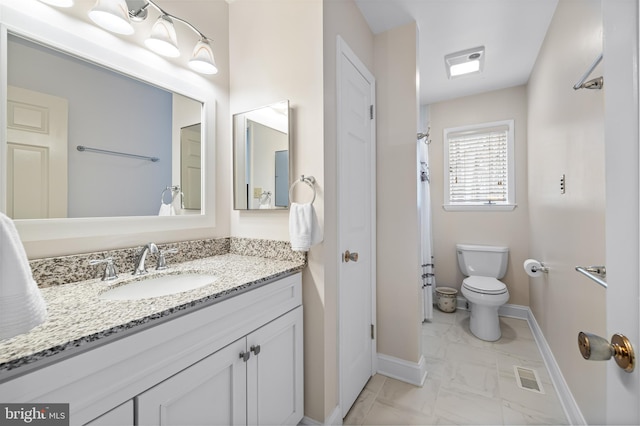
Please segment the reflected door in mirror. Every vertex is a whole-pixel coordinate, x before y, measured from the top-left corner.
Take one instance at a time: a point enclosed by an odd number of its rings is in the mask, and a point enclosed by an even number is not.
[[[7,96],[7,215],[14,219],[28,219],[67,218],[67,129],[68,103],[66,99],[9,85]]]

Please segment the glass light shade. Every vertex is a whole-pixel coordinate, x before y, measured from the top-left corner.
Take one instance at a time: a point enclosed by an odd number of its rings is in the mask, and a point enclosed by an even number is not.
[[[125,0],[98,0],[89,13],[89,16],[91,20],[101,27],[109,31],[120,34],[128,35],[133,33],[134,29],[130,21],[127,5]]]
[[[192,57],[189,62],[190,68],[197,72],[204,74],[218,74],[218,69],[216,65],[212,49],[208,40],[206,39],[201,39],[195,46]]]
[[[153,26],[149,38],[145,40],[145,45],[151,50],[160,55],[170,57],[176,57],[180,56],[180,52],[177,46],[177,37],[173,22],[169,16],[161,15]]]
[[[40,0],[40,2],[54,6],[59,7],[69,7],[73,6],[74,2],[73,0]]]

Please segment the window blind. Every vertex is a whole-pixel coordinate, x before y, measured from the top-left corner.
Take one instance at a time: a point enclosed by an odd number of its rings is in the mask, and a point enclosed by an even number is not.
[[[465,132],[449,133],[448,137],[449,155],[449,203],[504,203],[508,201],[508,125]]]

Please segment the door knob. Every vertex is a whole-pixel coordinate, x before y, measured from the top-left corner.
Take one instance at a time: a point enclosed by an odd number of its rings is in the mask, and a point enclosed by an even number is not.
[[[357,252],[353,252],[353,253],[348,250],[346,250],[343,256],[343,261],[346,262],[352,261],[357,262],[358,260],[358,254]]]
[[[578,345],[581,353],[584,359],[600,361],[601,360],[608,360],[613,357],[619,367],[629,373],[633,371],[635,366],[635,357],[633,348],[630,342],[624,335],[616,333],[612,336],[610,344],[606,339],[590,333],[580,332],[578,336]]]

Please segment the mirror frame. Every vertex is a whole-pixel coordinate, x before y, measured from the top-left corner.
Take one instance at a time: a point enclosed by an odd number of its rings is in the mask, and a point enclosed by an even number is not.
[[[242,116],[283,103],[287,105],[287,144],[289,153],[288,158],[287,192],[292,184],[292,154],[292,140],[291,136],[292,126],[292,112],[290,102],[287,98],[276,102],[249,110],[235,113],[231,115],[232,121],[232,148],[233,152],[232,159],[233,185],[232,191],[233,193],[233,209],[236,211],[285,211],[289,210],[291,203],[287,194],[287,205],[269,209],[249,208],[239,208],[238,203],[237,184],[238,186],[236,166],[239,160],[237,155],[238,149],[238,144],[246,141],[243,134],[243,139],[238,140],[237,128],[236,117]],[[275,206],[275,192],[272,197]],[[245,168],[248,166],[245,163]]]
[[[202,103],[202,134],[206,142],[203,146],[203,162],[202,191],[204,202],[201,215],[190,215],[165,217],[155,216],[15,220],[23,243],[40,241],[142,234],[215,227],[215,152],[216,102],[213,84],[205,78],[187,69],[173,64],[145,49],[128,42],[95,26],[64,14],[40,2],[33,2],[26,12],[0,3],[0,85],[7,88],[7,45],[9,33],[22,37],[152,85],[193,99]],[[6,170],[7,160],[7,92],[4,88],[0,93],[0,170]],[[0,211],[6,212],[6,173],[0,173]]]

